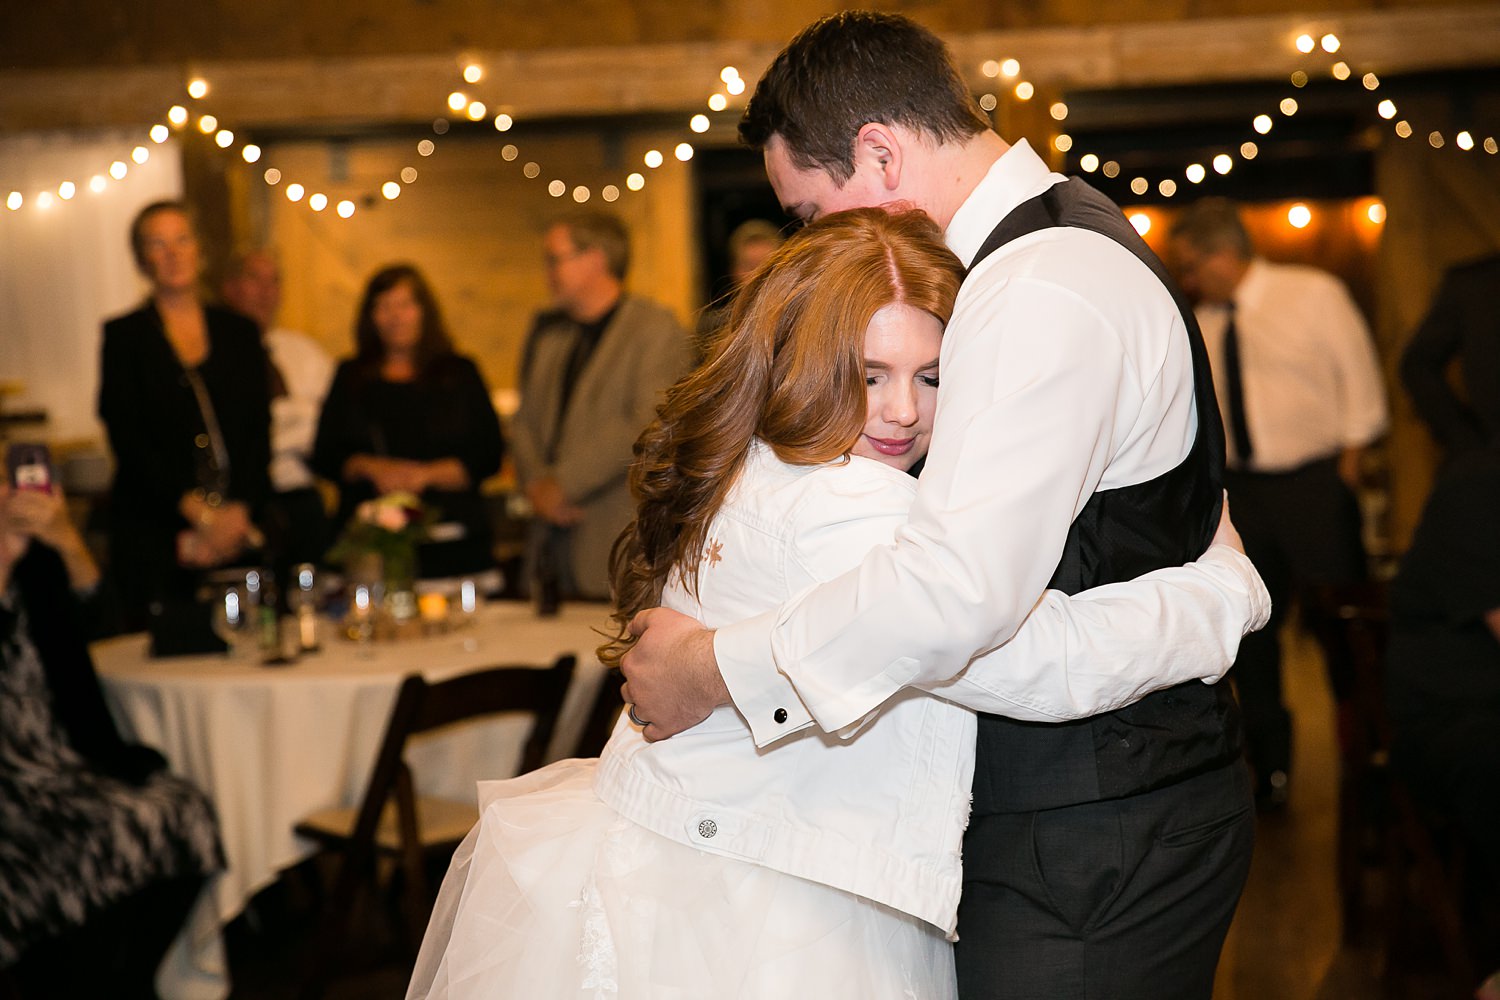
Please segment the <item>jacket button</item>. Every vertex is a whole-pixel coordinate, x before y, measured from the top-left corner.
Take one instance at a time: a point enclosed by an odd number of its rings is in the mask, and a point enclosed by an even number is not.
[[[788,715],[787,711],[783,708],[777,708],[773,714],[773,719],[778,724],[783,724],[787,721]]]
[[[698,825],[698,832],[700,836],[705,839],[711,839],[717,834],[717,826],[714,820],[708,819],[704,819]]]
[[[195,445],[201,449],[207,448],[209,444],[209,439],[207,434],[199,433],[195,438]]]

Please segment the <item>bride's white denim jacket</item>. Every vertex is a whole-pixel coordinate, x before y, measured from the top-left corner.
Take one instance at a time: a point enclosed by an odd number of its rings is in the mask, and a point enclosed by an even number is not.
[[[921,918],[954,937],[961,882],[961,842],[969,811],[976,726],[972,711],[924,692],[905,689],[860,723],[836,734],[809,728],[759,750],[745,721],[732,705],[720,706],[700,725],[668,740],[649,745],[623,715],[602,757],[595,782],[598,796],[623,816],[669,839],[852,892]],[[1200,561],[1069,598],[1049,590],[1010,643],[972,662],[960,683],[941,690],[981,710],[1017,714],[1006,696],[1008,677],[1069,689],[1059,701],[1077,705],[1081,717],[1108,706],[1091,704],[1093,678],[1135,667],[1153,644],[1199,643],[1198,673],[1158,678],[1135,695],[1195,678],[1217,679],[1233,661],[1246,617],[1262,625],[1270,605],[1258,576],[1241,553],[1216,545]],[[696,599],[674,578],[662,602],[716,628],[776,607],[799,591],[855,567],[872,547],[891,543],[913,500],[915,479],[864,457],[817,467],[784,465],[767,445],[756,440],[732,494],[715,519],[699,561]],[[1147,642],[1077,641],[1091,626],[1085,608],[1091,600],[1110,600],[1112,629],[1120,628],[1120,607],[1129,606]],[[1189,604],[1200,614],[1160,615],[1160,606],[1170,593],[1174,612]]]

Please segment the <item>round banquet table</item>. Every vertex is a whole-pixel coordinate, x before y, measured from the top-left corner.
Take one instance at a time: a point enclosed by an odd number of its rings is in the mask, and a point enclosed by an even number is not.
[[[160,749],[173,771],[205,790],[217,809],[227,868],[212,880],[158,976],[158,990],[166,1000],[221,1000],[229,988],[220,930],[257,892],[315,849],[292,832],[293,823],[321,807],[356,805],[364,789],[401,679],[416,671],[434,681],[486,667],[510,664],[549,665],[560,653],[576,653],[579,662],[547,758],[571,756],[605,674],[594,653],[608,620],[604,605],[567,604],[556,617],[539,618],[529,604],[503,602],[484,605],[470,624],[436,636],[359,644],[340,638],[333,623],[325,623],[323,648],[284,666],[263,666],[253,649],[228,654],[151,658],[146,635],[121,636],[94,644],[91,651],[110,707],[127,738]],[[414,740],[408,754],[420,793],[473,802],[476,781],[514,775],[530,723],[514,714],[458,726]]]

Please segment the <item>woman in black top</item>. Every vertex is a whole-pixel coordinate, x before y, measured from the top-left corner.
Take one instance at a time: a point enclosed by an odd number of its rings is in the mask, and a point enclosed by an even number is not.
[[[490,525],[478,489],[481,482],[498,471],[504,451],[499,422],[478,369],[470,359],[455,353],[430,287],[415,266],[401,264],[385,268],[372,277],[365,290],[356,321],[356,356],[340,364],[324,403],[312,463],[314,470],[341,487],[340,522],[346,521],[360,502],[395,490],[418,494],[437,514],[436,539],[418,548],[419,573],[431,577],[476,572],[493,566]]]
[[[131,226],[131,245],[138,267],[151,284],[150,299],[135,312],[110,320],[104,325],[99,408],[117,464],[111,496],[110,573],[118,589],[128,625],[141,627],[152,604],[191,598],[198,570],[230,563],[261,541],[253,519],[269,492],[269,406],[267,357],[253,322],[227,310],[205,305],[199,295],[201,264],[197,237],[187,208],[179,202],[159,202],[142,209]]]

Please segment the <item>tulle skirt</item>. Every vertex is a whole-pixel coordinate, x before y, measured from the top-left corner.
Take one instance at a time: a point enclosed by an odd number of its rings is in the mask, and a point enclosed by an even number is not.
[[[416,964],[407,1000],[530,998],[542,1000],[776,1000],[795,995],[866,1000],[947,1000],[956,996],[951,947],[940,931],[923,921],[852,894],[663,838],[625,819],[597,798],[592,789],[596,760],[566,760],[513,780],[480,785],[481,819],[458,850],[445,879]]]

